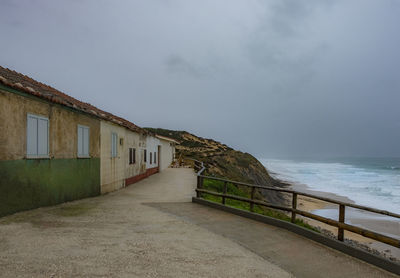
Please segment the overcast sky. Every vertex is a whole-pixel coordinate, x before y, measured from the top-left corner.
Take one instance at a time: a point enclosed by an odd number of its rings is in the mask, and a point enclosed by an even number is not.
[[[400,156],[400,0],[269,0],[200,0],[145,0],[139,1],[71,0],[67,1],[41,0],[0,0],[0,64],[44,82],[78,99],[125,118],[138,125],[190,131],[200,136],[212,138],[259,157],[322,156]]]

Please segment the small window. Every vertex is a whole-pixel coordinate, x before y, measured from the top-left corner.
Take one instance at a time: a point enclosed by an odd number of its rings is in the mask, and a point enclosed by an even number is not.
[[[152,164],[152,152],[150,152],[150,164]]]
[[[113,158],[117,157],[117,148],[118,136],[117,134],[113,132],[111,135],[111,157]]]
[[[156,165],[157,161],[156,156],[157,152],[154,152],[154,162]]]
[[[129,148],[129,164],[135,164],[136,162],[136,149],[134,148]]]
[[[77,152],[78,157],[89,157],[89,127],[80,125],[78,125],[78,154]]]
[[[144,153],[144,162],[147,162],[147,151],[145,148]]]
[[[27,158],[33,158],[48,157],[49,155],[48,135],[49,127],[49,122],[48,118],[43,117],[30,114],[27,115]]]

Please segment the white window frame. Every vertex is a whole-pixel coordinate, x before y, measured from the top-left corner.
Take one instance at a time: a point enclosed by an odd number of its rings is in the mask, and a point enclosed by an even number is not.
[[[90,158],[90,127],[78,124],[77,127],[77,157],[80,158]],[[79,139],[80,141],[79,134],[79,130],[80,128],[84,130],[85,129],[89,130],[88,131],[87,146],[87,153],[80,153],[79,150]],[[82,140],[82,144],[86,143],[84,142],[86,141]],[[83,149],[85,149],[84,146]]]
[[[114,132],[112,132],[111,135],[111,158],[116,158],[118,155],[118,134]],[[114,139],[115,137],[115,141]]]
[[[26,158],[32,159],[36,159],[45,158],[45,159],[49,158],[49,127],[50,123],[49,118],[41,116],[35,114],[27,113],[26,133]],[[28,127],[29,117],[34,118],[38,120],[43,120],[47,121],[47,153],[45,154],[41,154],[39,155],[38,153],[34,154],[28,154],[28,146],[29,138]],[[37,129],[37,136],[36,140],[37,148],[37,153],[39,150],[39,145],[38,147],[39,142],[38,135],[38,126]]]

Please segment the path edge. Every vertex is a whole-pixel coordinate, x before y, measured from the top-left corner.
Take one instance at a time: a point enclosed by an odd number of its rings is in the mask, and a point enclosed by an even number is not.
[[[334,249],[378,267],[395,274],[400,275],[400,264],[370,253],[361,249],[328,237],[294,224],[274,218],[235,208],[195,197],[192,197],[192,202],[195,203],[207,206],[227,212],[250,219],[267,224],[282,228]]]

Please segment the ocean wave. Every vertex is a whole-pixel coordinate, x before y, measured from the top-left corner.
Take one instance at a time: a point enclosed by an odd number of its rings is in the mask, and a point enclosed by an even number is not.
[[[364,167],[347,163],[333,162],[309,162],[289,160],[277,160],[259,159],[267,169],[272,171],[274,176],[284,181],[304,184],[308,186],[313,190],[333,193],[339,195],[345,196],[359,204],[400,213],[400,174],[395,171],[390,171],[383,169],[382,165],[378,165],[374,168],[370,166]]]

